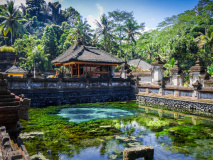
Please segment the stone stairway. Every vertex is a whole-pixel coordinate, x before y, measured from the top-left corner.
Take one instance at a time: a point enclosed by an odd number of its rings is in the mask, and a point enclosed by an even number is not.
[[[30,100],[27,99],[23,99],[10,92],[7,88],[7,84],[5,80],[6,76],[5,74],[1,73],[0,74],[0,160],[30,160],[30,158],[28,154],[26,149],[21,140],[18,136],[21,131],[22,128],[19,122],[19,118],[26,119],[28,119],[28,111],[30,104]]]

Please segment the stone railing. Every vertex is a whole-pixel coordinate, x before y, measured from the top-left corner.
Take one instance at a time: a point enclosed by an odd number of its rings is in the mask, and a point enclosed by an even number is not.
[[[19,78],[9,77],[8,80],[8,89],[14,90],[27,89],[29,90],[34,89],[60,89],[79,88],[102,88],[121,87],[129,87],[131,86],[130,79],[114,78],[105,79],[101,78],[54,78]]]
[[[194,99],[213,99],[213,88],[201,87],[199,87],[199,82],[198,84],[194,83],[193,87],[185,87],[181,86],[167,85],[163,86],[163,85],[159,83],[159,85],[143,84],[138,84],[137,89],[138,87],[138,92],[149,94],[152,93],[158,94],[160,96],[165,95],[169,95],[177,97],[186,97]]]
[[[126,79],[118,78],[75,78],[18,78],[14,78],[10,77],[8,80],[8,87],[11,91],[17,95],[24,94],[25,97],[31,99],[31,107],[43,107],[51,105],[71,104],[78,103],[104,102],[107,101],[120,101],[131,100],[135,99],[134,88],[135,87],[134,82],[131,78]],[[20,115],[24,116],[26,112]],[[23,102],[23,106],[25,106],[24,101]]]

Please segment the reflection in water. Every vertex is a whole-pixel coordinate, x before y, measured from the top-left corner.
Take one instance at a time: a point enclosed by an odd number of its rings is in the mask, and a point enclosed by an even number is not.
[[[126,110],[111,108],[63,108],[57,115],[67,118],[69,118],[69,122],[75,122],[79,123],[83,121],[88,121],[92,119],[110,118],[115,118],[119,117],[130,116],[134,115],[134,113]]]
[[[150,107],[142,106],[138,106],[142,109],[145,109],[145,111],[147,114],[150,113],[158,113],[158,115],[160,118],[163,117],[172,117],[175,119],[183,118],[181,119],[191,118],[191,122],[195,125],[199,124],[197,123],[201,123],[205,124],[208,123],[208,125],[210,125],[209,122],[213,122],[213,119],[211,118],[202,117],[193,115],[186,114],[178,112],[165,110],[161,109],[154,108]],[[212,124],[213,126],[213,123]]]
[[[201,139],[195,140],[194,144],[197,146],[175,145],[174,139],[170,135],[166,134],[162,135],[156,135],[156,133],[151,130],[149,126],[144,125],[144,121],[152,119],[152,121],[156,122],[161,121],[162,117],[173,118],[174,120],[179,119],[184,119],[188,121],[191,121],[194,125],[212,123],[213,121],[211,118],[200,117],[181,113],[177,112],[163,110],[149,107],[139,106],[141,109],[141,113],[137,114],[137,118],[134,118],[129,121],[117,120],[117,128],[123,133],[119,136],[114,136],[110,141],[105,141],[96,147],[91,146],[86,148],[75,154],[70,158],[65,154],[60,154],[60,159],[66,160],[70,159],[75,160],[85,160],[85,156],[87,160],[106,160],[111,159],[122,160],[122,156],[124,148],[129,147],[143,145],[148,145],[154,147],[154,160],[186,160],[205,159],[213,156],[213,139]],[[101,108],[92,108],[91,112],[93,116],[98,113],[99,114],[104,114],[99,117],[105,117],[103,118],[116,116],[120,114],[124,114],[128,115],[126,111],[120,111],[116,110],[112,113],[108,110]],[[71,116],[71,117],[75,119],[75,116]],[[85,111],[85,107],[83,110]],[[79,117],[79,121],[81,120]],[[151,113],[151,115],[148,114]],[[84,118],[87,119],[87,117]]]

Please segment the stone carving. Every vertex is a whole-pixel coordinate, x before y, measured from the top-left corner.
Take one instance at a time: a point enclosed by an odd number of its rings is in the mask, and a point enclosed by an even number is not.
[[[18,147],[22,144],[18,144],[14,143],[15,141],[14,142],[13,140],[13,144],[9,135],[6,131],[6,127],[5,126],[1,126],[0,129],[0,159],[5,160],[30,160],[30,159],[25,147]]]
[[[152,66],[151,74],[152,76],[152,81],[150,82],[155,83],[160,81],[163,80],[164,74],[164,72],[165,68],[163,66],[165,63],[161,61],[159,54],[156,59],[156,61],[151,64]]]
[[[184,72],[183,74],[181,67],[180,69],[178,61],[176,61],[174,66],[171,70],[170,68],[171,73],[170,74],[170,84],[173,85],[179,86],[183,86],[184,82]]]

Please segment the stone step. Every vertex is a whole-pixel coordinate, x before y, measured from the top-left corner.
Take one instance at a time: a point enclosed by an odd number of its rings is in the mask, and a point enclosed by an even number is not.
[[[13,98],[3,98],[5,99],[0,99],[0,103],[3,102],[10,102],[19,101],[17,99]]]
[[[0,95],[0,99],[11,98],[15,98],[15,95]]]
[[[0,96],[3,95],[10,95],[12,93],[9,91],[0,91]]]
[[[17,101],[15,102],[0,102],[0,106],[16,106],[20,104],[21,103]]]

